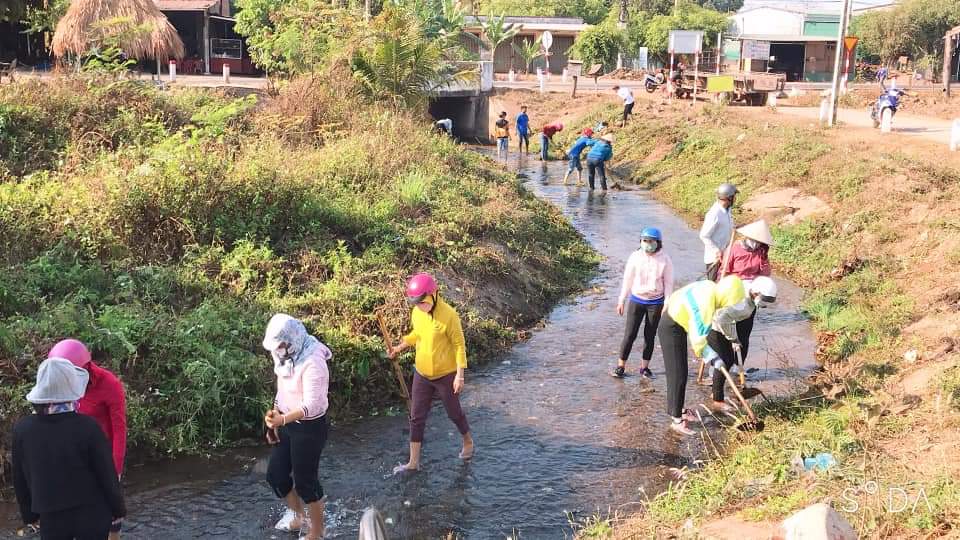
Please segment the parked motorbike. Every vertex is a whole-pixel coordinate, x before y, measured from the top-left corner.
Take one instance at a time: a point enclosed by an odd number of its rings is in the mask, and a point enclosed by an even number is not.
[[[891,88],[885,90],[876,101],[871,108],[870,113],[874,128],[880,127],[882,133],[889,133],[892,129],[892,120],[899,106],[900,98],[906,94],[904,91],[896,88]]]
[[[662,70],[655,75],[647,73],[644,78],[644,87],[648,93],[653,93],[656,89],[660,87],[666,83],[666,76]]]

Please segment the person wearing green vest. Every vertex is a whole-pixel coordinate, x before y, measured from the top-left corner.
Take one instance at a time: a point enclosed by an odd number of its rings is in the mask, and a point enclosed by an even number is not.
[[[684,410],[685,391],[688,374],[687,338],[696,356],[708,362],[719,361],[718,355],[708,346],[707,341],[714,317],[721,311],[735,306],[746,298],[745,288],[739,277],[730,275],[717,282],[703,280],[694,282],[672,293],[667,300],[658,330],[658,335],[662,350],[667,382],[667,408],[672,420],[670,428],[683,435],[695,434],[687,424],[697,419],[689,410]]]

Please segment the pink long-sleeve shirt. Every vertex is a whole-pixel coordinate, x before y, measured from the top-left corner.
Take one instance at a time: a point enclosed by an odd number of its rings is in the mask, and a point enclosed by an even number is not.
[[[283,414],[299,409],[303,410],[304,415],[303,420],[310,420],[318,418],[326,414],[328,403],[329,373],[326,361],[331,355],[329,350],[321,344],[316,351],[304,361],[294,367],[292,375],[288,376],[277,376],[276,408]]]
[[[651,255],[639,249],[631,254],[625,266],[623,282],[619,298],[619,303],[625,303],[630,294],[642,300],[654,300],[667,297],[673,292],[674,284],[672,259],[662,250]]]

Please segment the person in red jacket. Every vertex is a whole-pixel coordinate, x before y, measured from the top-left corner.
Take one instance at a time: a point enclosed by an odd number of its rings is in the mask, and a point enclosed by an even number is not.
[[[540,159],[546,162],[549,158],[549,147],[553,136],[558,132],[563,130],[563,123],[558,121],[547,124],[542,127],[540,141],[541,145],[540,154]]]
[[[721,269],[720,277],[727,275],[734,275],[740,278],[748,291],[753,280],[761,276],[770,277],[772,272],[769,260],[769,250],[773,243],[772,235],[766,222],[762,219],[736,229],[744,239],[732,245]],[[756,309],[750,317],[736,323],[736,330],[740,337],[742,361],[745,363],[749,346],[749,340],[754,324],[756,313]]]
[[[75,339],[67,339],[57,343],[49,352],[48,358],[64,358],[88,372],[89,378],[85,392],[79,403],[79,413],[93,418],[103,431],[110,445],[114,465],[118,478],[122,475],[126,449],[127,432],[124,388],[118,378],[110,371],[97,365],[92,361],[90,352],[83,343]],[[111,526],[110,540],[120,539],[120,521]]]

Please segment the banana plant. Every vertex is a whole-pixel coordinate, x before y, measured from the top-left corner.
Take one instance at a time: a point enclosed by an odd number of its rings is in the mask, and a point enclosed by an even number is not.
[[[488,15],[485,21],[481,23],[481,41],[490,54],[489,59],[493,59],[497,47],[501,44],[511,39],[519,33],[522,28],[520,24],[505,22],[506,16],[502,13],[500,16]]]
[[[544,54],[541,38],[539,35],[536,39],[529,39],[521,40],[519,46],[515,41],[512,45],[514,50],[524,61],[524,73],[529,73],[531,63],[537,58]]]

